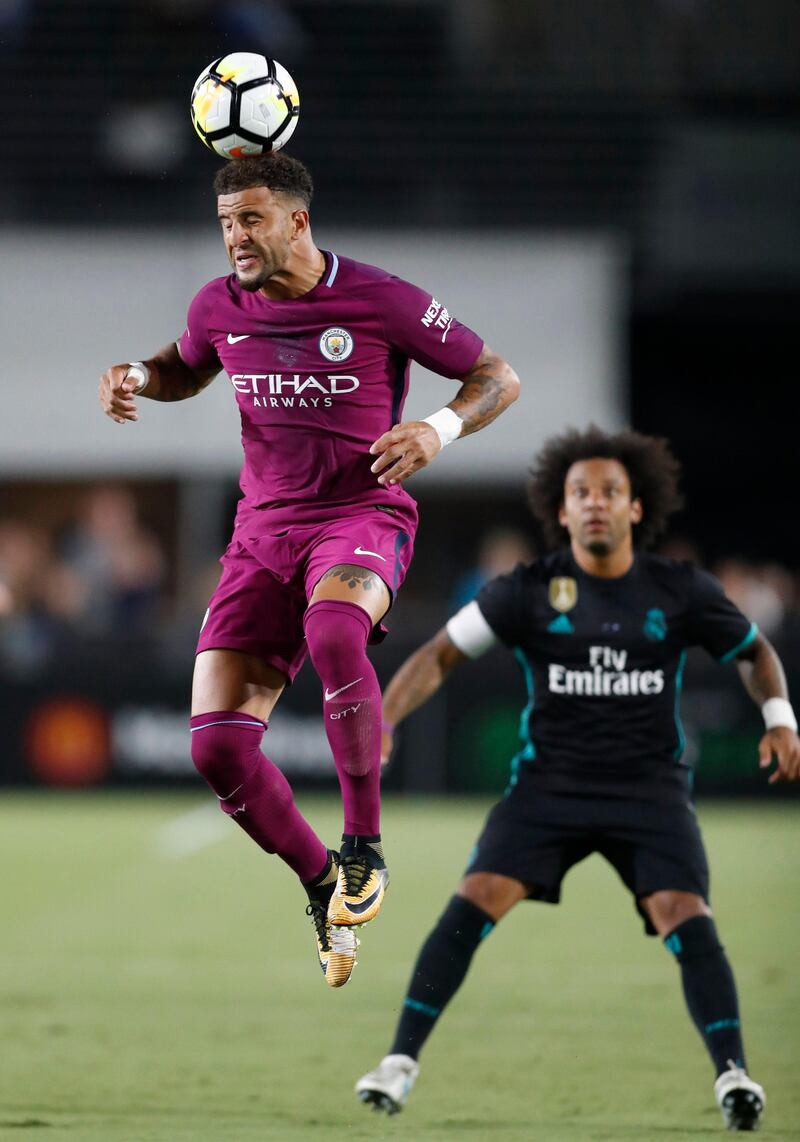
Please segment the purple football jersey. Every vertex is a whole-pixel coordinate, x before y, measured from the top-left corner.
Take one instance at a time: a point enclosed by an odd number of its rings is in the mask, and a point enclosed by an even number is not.
[[[241,479],[245,510],[361,501],[386,503],[408,495],[398,486],[383,488],[369,468],[376,458],[367,451],[373,442],[400,420],[408,386],[411,359],[444,376],[457,379],[469,371],[481,352],[483,340],[456,320],[430,294],[378,268],[325,252],[326,269],[317,286],[299,298],[275,301],[241,288],[234,274],[209,282],[193,299],[178,350],[186,364],[198,371],[223,367],[230,378],[241,415],[244,458]]]

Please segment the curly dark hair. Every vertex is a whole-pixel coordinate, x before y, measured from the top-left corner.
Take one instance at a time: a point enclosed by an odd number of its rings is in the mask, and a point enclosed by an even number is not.
[[[218,170],[213,185],[216,196],[235,193],[255,187],[263,187],[300,199],[308,208],[313,196],[313,181],[304,163],[280,151],[231,160]]]
[[[546,542],[553,547],[564,543],[567,533],[558,520],[559,510],[563,503],[565,482],[569,468],[578,461],[602,458],[615,459],[625,468],[631,485],[632,496],[642,502],[642,522],[634,526],[634,544],[647,548],[665,530],[669,517],[683,506],[683,498],[679,490],[680,463],[673,455],[666,439],[644,435],[631,429],[609,434],[593,424],[583,431],[572,428],[546,442],[535,458],[529,471],[528,500],[532,513],[541,522]]]

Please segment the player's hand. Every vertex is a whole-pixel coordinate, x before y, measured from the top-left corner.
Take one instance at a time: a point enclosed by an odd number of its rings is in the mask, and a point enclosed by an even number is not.
[[[759,746],[759,765],[763,770],[770,767],[774,756],[777,760],[777,767],[767,780],[769,784],[784,781],[790,781],[800,779],[800,740],[796,732],[787,727],[777,726],[766,732],[761,739]]]
[[[127,421],[138,421],[138,415],[134,395],[135,379],[126,375],[130,365],[126,363],[110,367],[101,377],[98,396],[104,413],[117,423],[123,424]]]
[[[382,485],[394,485],[400,483],[429,463],[441,449],[440,437],[431,425],[423,421],[412,421],[397,425],[377,439],[368,451],[379,458],[371,465],[371,471],[378,475],[378,483]]]

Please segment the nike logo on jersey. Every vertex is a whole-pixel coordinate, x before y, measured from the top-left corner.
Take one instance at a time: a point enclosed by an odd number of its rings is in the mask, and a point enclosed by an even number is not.
[[[252,335],[234,335],[228,332],[227,339],[228,343],[232,345],[237,343],[242,340],[249,338]]]
[[[344,691],[350,688],[358,682],[362,680],[363,676],[331,692],[326,687],[325,692],[325,700],[328,701]]]
[[[359,555],[368,555],[379,559],[386,562],[385,557],[384,557],[378,553],[365,549],[363,549],[359,544],[354,550],[354,554]]]

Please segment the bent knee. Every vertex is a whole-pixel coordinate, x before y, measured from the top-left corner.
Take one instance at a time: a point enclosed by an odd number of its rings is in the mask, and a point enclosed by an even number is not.
[[[325,600],[311,604],[304,615],[304,631],[309,652],[315,665],[335,669],[352,662],[352,656],[363,656],[372,628],[372,622],[366,611],[356,604]]]
[[[219,797],[226,797],[252,773],[259,762],[261,735],[258,731],[264,727],[254,721],[243,729],[241,725],[216,725],[205,729],[199,726],[191,734],[191,757],[195,767]]]
[[[306,627],[306,642],[310,658],[318,674],[325,680],[331,679],[337,681],[341,678],[350,682],[353,667],[364,658],[366,641],[359,627],[355,624],[345,625],[338,631],[329,629],[322,622],[315,624],[309,623]]]
[[[667,935],[684,922],[697,916],[712,916],[711,909],[702,896],[690,892],[670,890],[661,890],[640,899],[641,906],[646,912],[659,935]]]
[[[457,890],[458,895],[468,900],[496,921],[506,914],[514,905],[528,895],[528,889],[522,882],[500,874],[482,872],[469,874],[463,878]]]

